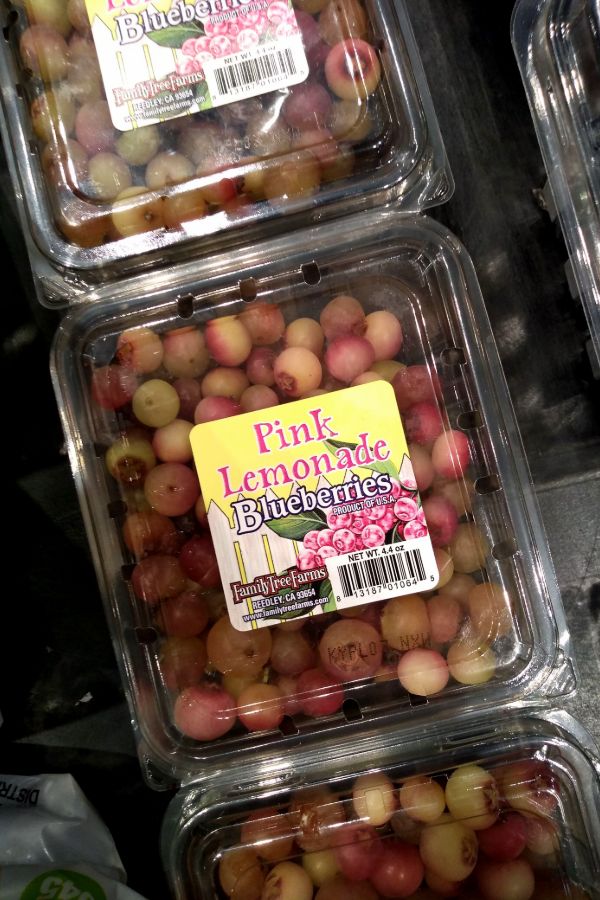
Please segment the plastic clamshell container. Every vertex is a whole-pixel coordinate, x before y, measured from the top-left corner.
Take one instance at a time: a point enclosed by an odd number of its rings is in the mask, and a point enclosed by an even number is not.
[[[337,14],[335,3],[311,16],[302,8],[297,10],[310,65],[309,82],[163,122],[123,133],[109,127],[96,53],[87,33],[72,29],[63,12],[59,17],[64,38],[54,28],[50,42],[42,9],[35,20],[35,4],[11,4],[0,54],[4,139],[43,302],[53,305],[90,297],[89,286],[144,266],[170,263],[197,251],[210,252],[223,245],[262,239],[286,229],[309,223],[319,216],[349,214],[392,199],[405,211],[416,211],[446,200],[453,188],[425,78],[403,0],[357,0],[350,10]],[[349,34],[372,47],[382,75],[374,86],[368,73],[358,80],[357,96],[343,99],[331,89],[324,73],[327,54]],[[34,41],[22,37],[32,23],[47,30]],[[119,201],[116,217],[112,215],[115,196],[132,185],[135,193]],[[61,58],[45,64],[47,45]],[[55,76],[54,83],[42,77],[48,68]]]
[[[285,236],[265,248],[247,247],[171,273],[151,273],[111,288],[112,300],[75,309],[62,322],[54,345],[52,371],[69,453],[109,621],[135,723],[140,756],[149,782],[187,781],[201,771],[218,771],[251,753],[254,759],[272,760],[286,748],[312,745],[333,734],[340,743],[365,730],[395,722],[411,727],[487,706],[498,708],[509,700],[564,694],[573,688],[568,632],[509,397],[472,264],[458,241],[442,227],[422,217],[409,218],[387,208]],[[451,521],[449,554],[457,573],[442,604],[451,624],[431,634],[428,616],[444,619],[421,599],[412,619],[383,627],[380,616],[386,603],[372,604],[364,612],[371,628],[382,629],[382,668],[376,678],[348,675],[340,695],[339,678],[306,690],[287,679],[286,715],[276,730],[250,733],[238,722],[217,740],[198,741],[184,735],[174,726],[173,642],[165,652],[163,607],[143,601],[135,573],[140,554],[159,549],[161,538],[140,544],[137,560],[122,539],[125,518],[147,507],[140,487],[123,485],[108,474],[105,453],[134,422],[129,402],[114,410],[100,407],[91,397],[90,382],[94,371],[111,364],[121,332],[146,326],[159,335],[187,326],[201,327],[215,317],[242,315],[249,307],[246,298],[277,307],[288,324],[299,316],[317,319],[326,303],[340,293],[359,299],[366,311],[387,310],[400,319],[405,337],[399,359],[409,366],[422,366],[430,409],[438,406],[444,425],[467,435],[471,463],[464,474],[451,482],[438,479],[421,497],[438,496]],[[436,649],[457,664],[447,686],[433,697],[411,694],[399,684],[395,666],[405,651],[419,646]],[[300,668],[320,667],[318,645],[337,614],[305,618],[300,635],[313,650],[300,649]],[[281,677],[269,664],[271,628],[259,628],[260,649],[251,643],[244,652],[251,657],[267,655],[252,677],[279,683]],[[203,529],[191,512],[161,526],[169,544],[177,529],[176,549]],[[211,589],[205,595],[212,621],[224,611],[218,595]],[[334,695],[336,711],[323,716],[319,702]],[[431,374],[436,373],[442,388],[437,401]],[[162,368],[146,377],[173,380]],[[404,399],[402,415],[406,424],[412,414]],[[226,684],[232,692],[244,687],[240,681]],[[416,449],[428,461],[427,446]],[[222,681],[214,670],[207,678]]]
[[[180,791],[171,804],[164,819],[161,844],[164,865],[176,900],[205,900],[239,896],[250,897],[261,897],[260,885],[283,861],[284,875],[297,890],[295,896],[323,898],[395,896],[382,890],[387,872],[402,897],[506,897],[518,889],[535,900],[598,898],[600,788],[597,752],[589,735],[568,715],[558,711],[545,717],[523,713],[457,723],[443,731],[378,735],[352,746],[352,754],[342,755],[342,747],[302,766],[278,757],[271,778],[239,769],[236,784],[196,784]],[[505,835],[498,840],[490,829],[495,824]],[[370,804],[365,803],[365,789],[371,784]],[[469,852],[457,854],[456,844]]]
[[[600,362],[600,220],[599,214],[600,196],[599,128],[600,116],[600,11],[598,3],[590,0],[520,0],[513,14],[512,37],[556,207],[589,327],[596,358]]]

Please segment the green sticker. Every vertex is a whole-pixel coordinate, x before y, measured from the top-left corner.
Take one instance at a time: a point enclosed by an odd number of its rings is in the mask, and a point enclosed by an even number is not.
[[[106,900],[106,894],[100,884],[87,876],[75,871],[58,869],[44,872],[28,884],[21,894],[20,900]]]

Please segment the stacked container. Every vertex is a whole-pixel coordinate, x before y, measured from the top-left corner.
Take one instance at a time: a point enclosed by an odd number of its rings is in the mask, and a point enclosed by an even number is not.
[[[412,896],[506,897],[509,883],[515,898],[595,896],[598,844],[596,753],[574,722],[546,710],[575,687],[569,638],[514,416],[472,264],[456,238],[420,213],[449,196],[451,180],[403,3],[302,5],[294,20],[286,4],[274,0],[265,11],[245,10],[243,21],[214,15],[161,40],[190,109],[204,104],[207,89],[230,95],[246,66],[278,65],[256,94],[182,117],[153,50],[149,56],[170,112],[144,128],[115,131],[102,91],[82,5],[31,5],[8,16],[0,59],[7,144],[38,292],[48,305],[82,302],[64,317],[55,340],[52,373],[72,466],[146,779],[153,788],[180,786],[164,828],[162,857],[178,897],[278,898]],[[320,428],[310,491],[325,498],[277,526],[272,513],[235,542],[222,508],[202,500],[189,442],[191,429],[196,468],[215,456],[224,473],[251,431],[278,437],[281,453],[302,430],[288,426],[288,400]],[[409,447],[376,458],[369,424],[402,419]],[[276,467],[262,470],[264,504],[306,502],[303,484],[277,481]],[[224,574],[245,615],[232,627],[208,527]],[[386,498],[367,504],[349,474],[359,468]],[[111,74],[116,115],[141,115],[138,95],[119,94]],[[343,434],[332,431],[331,404],[351,404]],[[327,477],[344,454],[355,454],[353,469]],[[303,71],[302,41],[311,78],[278,83]],[[166,5],[151,8],[166,33]],[[343,68],[354,73],[351,89],[338,83]],[[281,589],[256,593],[267,577]],[[226,62],[215,65],[215,47],[226,48]],[[122,25],[136,35],[137,12]],[[227,495],[247,495],[231,480]]]
[[[515,9],[512,26],[513,43],[526,90],[551,189],[589,327],[596,359],[600,362],[600,279],[598,202],[600,196],[598,158],[598,87],[600,76],[598,61],[599,10],[596,1],[568,2],[561,0],[520,0]]]

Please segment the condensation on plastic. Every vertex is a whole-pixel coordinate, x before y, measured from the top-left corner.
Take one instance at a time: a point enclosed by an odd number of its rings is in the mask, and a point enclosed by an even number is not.
[[[309,808],[312,790],[330,790],[326,804],[341,799],[346,819],[358,819],[352,803],[352,785],[361,774],[384,772],[396,790],[405,779],[424,774],[444,787],[453,770],[460,766],[477,765],[493,776],[500,775],[503,767],[517,764],[520,781],[512,782],[505,768],[502,778],[518,787],[513,792],[515,807],[537,820],[553,824],[558,840],[558,850],[550,855],[523,854],[532,866],[538,888],[534,896],[545,897],[544,887],[555,896],[580,900],[600,897],[597,874],[600,869],[600,768],[597,749],[590,735],[564,711],[528,712],[506,710],[500,722],[496,714],[465,716],[463,720],[441,728],[374,734],[352,745],[352,753],[344,753],[343,741],[327,747],[327,753],[306,753],[301,761],[276,757],[272,776],[242,765],[229,778],[189,786],[178,793],[169,806],[162,826],[161,849],[164,866],[176,900],[211,900],[228,896],[219,887],[219,864],[228,851],[242,847],[256,851],[253,839],[241,835],[241,826],[250,815],[260,821],[260,812],[273,816],[275,810],[284,814],[295,800],[301,811],[303,795]],[[418,845],[421,826],[398,810],[386,829]],[[317,830],[319,815],[312,815],[311,841],[326,847],[332,842],[326,825]],[[288,838],[303,838],[302,819],[293,815],[288,818]],[[302,865],[302,850],[295,842],[287,860]],[[472,896],[473,878],[451,896]],[[535,800],[526,800],[534,782],[539,791]],[[494,789],[504,804],[502,784],[499,778]],[[332,821],[332,815],[321,815],[320,822]],[[400,806],[394,789],[391,805]],[[274,867],[263,860],[264,872]],[[270,840],[254,832],[256,840]],[[334,844],[344,843],[336,833]],[[474,783],[473,794],[483,789]],[[258,855],[269,856],[265,849]]]
[[[0,774],[0,899],[7,900],[17,897],[57,896],[62,889],[70,896],[79,896],[78,891],[94,898],[105,897],[109,900],[142,900],[139,896],[124,885],[126,874],[111,835],[70,774],[53,774],[29,776]]]
[[[600,365],[600,29],[600,10],[597,0],[520,0],[515,9],[512,22],[512,40],[523,79],[555,203],[587,319],[596,356]]]
[[[141,761],[149,783],[156,787],[227,769],[251,752],[256,765],[268,771],[286,749],[315,746],[334,737],[341,745],[353,736],[400,723],[409,730],[418,721],[424,730],[440,720],[485,707],[499,708],[510,700],[568,694],[574,681],[568,636],[557,587],[508,393],[472,264],[456,238],[436,223],[385,209],[284,237],[264,248],[242,247],[234,260],[228,253],[170,272],[148,274],[110,289],[112,299],[78,308],[63,320],[53,348],[52,372],[72,466],[112,635],[133,715]],[[504,636],[490,638],[498,662],[494,678],[482,685],[451,683],[438,695],[427,699],[410,696],[396,681],[365,680],[345,683],[346,703],[338,713],[320,718],[292,716],[279,731],[248,733],[240,726],[213,743],[194,741],[181,735],[172,723],[174,697],[164,686],[160,666],[161,630],[148,605],[136,599],[129,580],[135,561],[121,542],[121,522],[131,507],[105,469],[104,454],[119,428],[119,416],[93,408],[89,392],[90,370],[112,360],[118,335],[125,329],[146,324],[159,332],[243,311],[243,288],[250,283],[257,298],[279,304],[287,320],[301,314],[318,316],[320,308],[337,293],[353,293],[368,310],[386,308],[398,314],[405,330],[405,348],[399,357],[409,364],[420,363],[437,372],[444,387],[442,407],[450,427],[466,430],[472,462],[468,477],[478,484],[473,497],[473,517],[488,547],[484,570],[475,575],[500,584],[512,600],[512,623]]]
[[[369,102],[374,124],[370,133],[360,140],[340,144],[352,148],[356,160],[355,171],[345,175],[341,165],[317,192],[304,197],[243,203],[229,213],[216,206],[214,213],[172,228],[160,227],[146,233],[106,240],[97,246],[82,247],[59,232],[56,223],[57,214],[67,215],[71,209],[74,226],[82,216],[97,229],[99,223],[110,220],[111,203],[92,199],[85,181],[53,189],[43,171],[40,143],[33,130],[29,107],[33,97],[42,90],[42,82],[25,71],[19,60],[18,37],[27,23],[20,3],[6,13],[4,37],[0,42],[0,78],[3,108],[2,129],[15,190],[18,197],[40,300],[52,306],[89,299],[89,286],[150,265],[162,265],[242,240],[262,240],[281,231],[282,216],[288,229],[308,224],[325,215],[355,214],[361,210],[393,199],[404,211],[416,211],[445,201],[452,192],[452,183],[422,67],[403,0],[366,0],[369,34],[378,47],[383,66],[382,82]],[[287,91],[279,91],[191,117],[190,128],[206,120],[221,130],[211,144],[212,152],[226,153],[229,134],[234,147],[241,146],[229,161],[220,158],[186,185],[218,192],[223,179],[231,178],[239,185],[246,172],[259,178],[275,166],[296,159],[290,149],[280,156],[252,162],[252,147],[245,149],[245,119],[255,107],[274,105],[263,130],[267,137],[280,129],[278,113]],[[176,146],[178,134],[166,123],[160,128]],[[144,166],[134,167],[134,184],[144,184]],[[69,123],[59,122],[56,140],[64,142]],[[154,191],[159,199],[166,193],[187,191],[184,186]],[[187,119],[177,118],[173,127],[181,130]],[[316,149],[323,154],[328,144],[320,142]]]

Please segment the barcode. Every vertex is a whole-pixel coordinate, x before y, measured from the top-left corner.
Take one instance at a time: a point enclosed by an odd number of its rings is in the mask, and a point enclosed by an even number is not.
[[[297,70],[293,54],[289,47],[252,60],[242,61],[214,69],[214,75],[218,92],[222,96],[237,92],[251,86],[296,75]]]
[[[392,556],[382,557],[353,562],[338,566],[337,570],[343,595],[346,598],[353,596],[357,590],[381,587],[397,582],[404,582],[410,579],[424,581],[426,577],[421,552],[416,549],[400,552]]]

